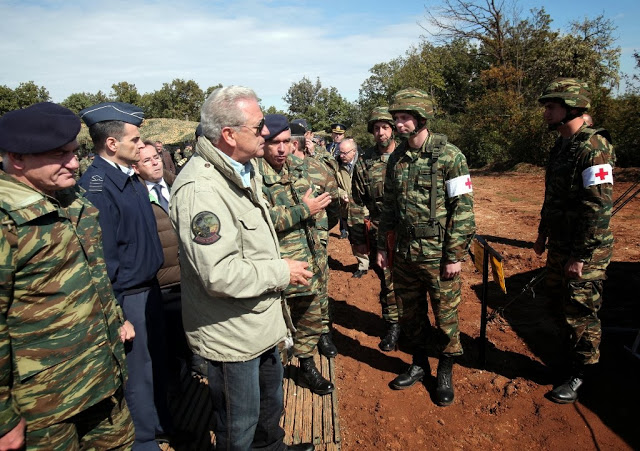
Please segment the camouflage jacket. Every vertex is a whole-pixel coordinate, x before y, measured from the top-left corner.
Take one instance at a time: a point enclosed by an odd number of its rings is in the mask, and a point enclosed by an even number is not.
[[[368,211],[373,229],[376,233],[380,220],[383,199],[384,185],[387,163],[391,153],[379,155],[375,147],[365,151],[364,155],[370,155],[370,158],[358,158],[352,179],[352,194],[348,217],[349,235],[352,244],[367,244],[364,221]]]
[[[264,197],[271,206],[270,215],[277,234],[282,258],[289,258],[294,260],[305,261],[309,264],[308,270],[314,273],[309,286],[289,284],[284,292],[286,297],[309,295],[317,291],[320,278],[319,267],[314,257],[314,253],[323,251],[318,235],[315,220],[311,215],[309,209],[302,199],[309,188],[314,188],[310,182],[303,160],[291,154],[278,174],[263,158],[257,159],[257,167],[263,178],[262,192]]]
[[[579,260],[588,261],[600,258],[600,253],[608,254],[613,243],[613,236],[610,227],[610,221],[612,205],[613,177],[612,173],[615,162],[615,154],[612,146],[605,137],[599,134],[595,130],[584,125],[570,140],[564,140],[560,136],[551,150],[546,172],[545,195],[538,232],[549,239],[549,248],[569,255]]]
[[[97,209],[81,195],[82,188],[76,187],[58,192],[55,198],[46,196],[0,171],[0,217],[2,221],[0,240],[0,437],[16,426],[21,416],[26,418],[28,430],[37,430],[71,417],[113,394],[123,384],[126,374],[124,348],[119,338],[119,328],[123,321],[106,271]]]
[[[318,230],[319,238],[326,248],[328,241],[329,230],[338,222],[339,216],[339,196],[337,183],[335,177],[323,161],[308,156],[303,160],[310,179],[314,187],[314,197],[327,192],[331,194],[332,201],[328,208],[317,214],[316,219],[316,226]]]
[[[458,195],[450,195],[449,187],[462,181],[471,188],[469,173],[465,157],[457,147],[448,143],[441,149],[437,162],[437,193],[434,223],[429,224],[431,197],[431,159],[434,146],[437,140],[446,136],[430,134],[421,149],[410,149],[406,140],[393,152],[387,164],[382,208],[378,234],[378,249],[386,249],[386,233],[392,230],[396,232],[396,252],[412,261],[443,260],[447,262],[456,262],[464,259],[475,230],[472,192]]]

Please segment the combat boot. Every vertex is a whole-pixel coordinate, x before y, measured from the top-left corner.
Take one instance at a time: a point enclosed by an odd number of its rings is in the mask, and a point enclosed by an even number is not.
[[[454,391],[452,381],[452,370],[454,362],[453,357],[446,356],[442,356],[439,362],[437,370],[437,384],[435,396],[436,403],[440,406],[447,406],[452,404],[454,400]]]
[[[388,352],[397,349],[398,340],[400,335],[400,325],[397,323],[390,324],[386,335],[380,342],[378,346],[383,351]]]
[[[328,358],[332,358],[336,356],[338,352],[337,348],[333,342],[330,333],[326,333],[321,335],[317,345],[319,352],[324,356]]]
[[[556,403],[563,404],[574,403],[578,397],[578,390],[584,382],[585,366],[579,363],[574,363],[572,366],[572,375],[564,383],[558,386],[548,393],[549,399]]]
[[[313,357],[308,358],[299,358],[301,374],[302,379],[313,393],[320,395],[325,395],[334,391],[335,385],[323,377],[316,367]]]
[[[390,382],[390,387],[396,390],[400,390],[408,388],[414,385],[416,382],[421,381],[430,370],[427,356],[418,358],[414,357],[413,363],[409,367],[406,372],[398,375],[394,380]]]

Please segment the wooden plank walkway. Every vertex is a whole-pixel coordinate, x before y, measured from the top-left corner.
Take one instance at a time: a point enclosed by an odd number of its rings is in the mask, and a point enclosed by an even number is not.
[[[280,423],[285,432],[285,444],[295,444],[309,442],[314,443],[316,451],[339,451],[341,438],[338,411],[337,389],[332,394],[324,396],[313,395],[308,388],[298,386],[298,360],[294,358],[285,368],[283,386],[285,411]],[[185,369],[181,376],[181,395],[176,396],[170,404],[176,429],[183,432],[181,441],[171,442],[171,448],[165,446],[165,450],[173,449],[177,451],[203,451],[212,450],[213,433],[212,428],[213,421],[212,406],[206,381],[193,376]],[[316,354],[315,363],[324,376],[335,384],[335,361]]]

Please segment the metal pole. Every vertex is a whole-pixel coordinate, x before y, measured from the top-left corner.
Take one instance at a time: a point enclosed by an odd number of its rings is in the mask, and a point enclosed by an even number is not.
[[[487,313],[487,302],[488,282],[489,260],[490,256],[486,246],[483,245],[483,277],[481,303],[481,314],[480,337],[480,367],[484,369],[486,362],[486,341]]]

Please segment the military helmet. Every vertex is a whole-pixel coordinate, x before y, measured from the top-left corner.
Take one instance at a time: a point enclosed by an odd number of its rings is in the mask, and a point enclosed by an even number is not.
[[[575,108],[588,109],[590,106],[590,98],[591,94],[588,89],[587,83],[575,78],[557,78],[548,85],[543,94],[538,100],[541,103],[554,99],[563,101],[569,108]]]
[[[434,119],[434,106],[435,104],[431,96],[426,92],[422,90],[414,88],[409,88],[398,91],[395,95],[389,108],[389,112],[392,114],[395,112],[406,111],[410,112],[422,119]]]
[[[373,127],[376,122],[381,121],[388,122],[392,128],[395,128],[395,123],[387,107],[376,107],[371,111],[368,121],[368,125],[367,129],[369,133],[373,133]]]

